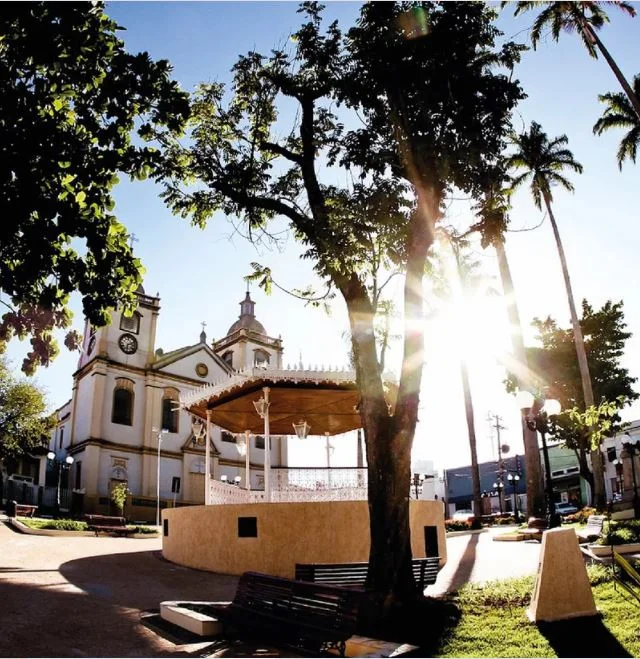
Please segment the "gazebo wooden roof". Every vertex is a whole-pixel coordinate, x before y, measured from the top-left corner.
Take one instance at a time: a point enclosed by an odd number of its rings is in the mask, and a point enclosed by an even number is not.
[[[310,435],[336,435],[362,427],[357,407],[359,398],[354,372],[347,371],[291,370],[268,370],[253,368],[233,375],[225,381],[203,387],[187,394],[181,398],[181,404],[191,413],[205,420],[209,409],[211,423],[234,433],[249,431],[254,434],[263,434],[264,421],[257,413],[253,403],[263,397],[264,387],[269,387],[269,417],[270,433],[276,435],[293,435],[293,422],[305,421],[310,425]]]

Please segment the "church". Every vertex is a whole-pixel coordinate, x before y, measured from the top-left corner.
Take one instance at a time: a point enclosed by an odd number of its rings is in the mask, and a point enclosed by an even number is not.
[[[255,315],[255,305],[248,291],[240,304],[240,315],[222,339],[209,343],[203,328],[198,342],[166,353],[155,347],[156,331],[160,310],[160,298],[147,295],[141,286],[137,293],[137,308],[130,317],[116,311],[109,326],[97,328],[86,322],[81,356],[75,373],[71,400],[56,411],[57,422],[49,444],[58,465],[65,465],[69,455],[73,460],[65,474],[63,485],[82,495],[84,512],[107,513],[112,507],[110,493],[115,484],[126,483],[131,493],[126,512],[131,519],[154,520],[158,482],[162,507],[204,503],[205,441],[193,435],[191,415],[178,408],[180,395],[249,367],[282,369],[282,338],[270,337]],[[212,478],[233,483],[245,467],[244,446],[236,444],[236,436],[213,426],[210,441]],[[264,437],[256,436],[250,439],[250,474],[252,490],[264,487]],[[288,462],[286,437],[274,437],[270,447],[270,465],[286,467]],[[43,460],[42,468],[52,472],[58,468],[50,461]]]

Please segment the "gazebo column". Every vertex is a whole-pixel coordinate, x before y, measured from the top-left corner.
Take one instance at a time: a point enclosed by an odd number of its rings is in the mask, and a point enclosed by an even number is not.
[[[210,423],[211,411],[207,409],[206,416],[205,450],[205,505],[209,505],[211,500],[210,485],[210,469],[211,465],[210,454]]]
[[[251,491],[250,468],[250,431],[245,429],[245,444],[246,448],[245,457],[246,462],[245,465],[245,486],[247,491]]]
[[[264,466],[264,479],[265,501],[269,502],[271,498],[270,483],[270,461],[270,438],[269,415],[269,404],[270,406],[269,395],[270,390],[269,387],[264,387],[263,390],[265,404],[264,407],[264,435],[265,443]]]

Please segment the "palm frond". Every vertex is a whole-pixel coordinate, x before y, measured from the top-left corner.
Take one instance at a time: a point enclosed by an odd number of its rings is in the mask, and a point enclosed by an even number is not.
[[[634,112],[635,120],[627,115],[618,113],[610,112],[606,110],[602,117],[594,124],[593,130],[594,134],[599,135],[610,129],[617,128],[630,128],[640,123]]]
[[[547,176],[547,180],[550,188],[552,184],[563,188],[570,192],[574,192],[575,189],[572,183],[566,178],[560,174],[556,172],[550,172]]]
[[[620,144],[617,153],[617,157],[619,169],[621,170],[624,160],[628,158],[634,163],[636,162],[638,144],[640,143],[640,124],[626,134]]]

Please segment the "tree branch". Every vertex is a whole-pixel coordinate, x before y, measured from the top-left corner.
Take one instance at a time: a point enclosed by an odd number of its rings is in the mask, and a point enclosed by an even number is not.
[[[302,166],[302,157],[294,152],[279,144],[267,141],[263,141],[260,148],[269,150],[276,154],[280,155],[294,163]]]

